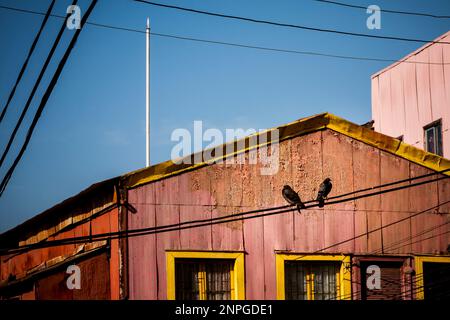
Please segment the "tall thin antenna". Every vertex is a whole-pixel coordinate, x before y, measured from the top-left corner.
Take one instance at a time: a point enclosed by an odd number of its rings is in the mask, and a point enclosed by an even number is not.
[[[146,33],[146,167],[150,167],[150,27],[149,18],[147,18]]]

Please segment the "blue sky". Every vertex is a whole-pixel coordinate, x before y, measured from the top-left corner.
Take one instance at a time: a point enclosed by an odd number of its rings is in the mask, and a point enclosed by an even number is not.
[[[0,201],[0,232],[9,229],[96,182],[145,166],[145,34],[99,28],[88,24],[83,31],[50,98],[29,146]],[[205,128],[252,128],[259,129],[277,126],[305,116],[327,111],[360,124],[371,119],[370,100],[370,76],[390,63],[340,60],[238,48],[163,38],[152,36],[151,44],[151,162],[156,163],[169,159],[171,148],[176,144],[170,140],[171,132],[177,128],[192,129],[194,120],[202,120]],[[88,21],[145,30],[146,16],[150,17],[153,32],[206,39],[296,50],[316,51],[325,53],[399,59],[422,45],[417,43],[360,38],[277,27],[230,20],[149,6],[128,0],[100,0]],[[387,14],[382,14],[382,30],[366,29],[367,14],[363,10],[339,7],[310,0],[220,0],[171,0],[166,3],[229,14],[317,27],[381,35],[433,39],[450,29],[449,20]],[[43,17],[0,9],[0,104],[2,108]],[[62,20],[51,17],[5,119],[0,126],[0,146],[2,151]],[[419,0],[341,0],[345,2],[367,6],[374,3],[386,9],[450,14],[450,0],[423,1]],[[30,0],[14,1],[0,0],[3,5],[45,12],[51,0]],[[0,173],[2,178],[17,152],[26,128],[22,128],[10,155]],[[63,16],[70,0],[58,0],[53,12]],[[67,31],[62,43],[67,44],[72,31]],[[81,9],[87,9],[88,0],[80,0]],[[35,110],[40,99],[34,99],[31,110]],[[62,45],[55,56],[59,58],[64,49]],[[52,73],[55,67],[53,62],[47,74]],[[30,114],[24,121],[28,125],[31,118]],[[47,75],[42,84],[47,84],[49,79]]]

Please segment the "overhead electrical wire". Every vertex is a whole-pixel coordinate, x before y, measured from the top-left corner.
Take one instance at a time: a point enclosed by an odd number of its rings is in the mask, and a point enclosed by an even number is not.
[[[6,113],[10,103],[14,95],[18,85],[21,80],[25,70],[37,44],[37,43],[50,15],[56,0],[52,0],[52,1],[45,14],[44,18],[38,31],[27,54],[26,58],[20,70],[17,78],[11,90],[5,105],[4,106],[0,115],[0,123],[1,123]]]
[[[0,196],[2,195],[14,171],[21,159],[24,153],[33,134],[34,130],[41,115],[52,92],[67,61],[70,54],[76,43],[81,31],[85,24],[92,11],[97,3],[97,0],[92,0],[89,6],[85,12],[81,20],[80,27],[75,30],[75,33],[71,40],[62,57],[42,97],[38,107],[31,124],[28,130],[26,135],[25,140],[19,152],[14,161],[6,173],[0,184]]]
[[[337,34],[350,36],[370,38],[401,41],[425,43],[433,43],[450,44],[450,42],[428,40],[412,38],[389,36],[385,36],[361,33],[343,31],[334,29],[329,29],[292,24],[245,17],[225,14],[207,11],[172,5],[159,3],[143,0],[134,0],[132,1],[154,6],[199,14],[218,17],[227,19],[231,19],[255,23],[270,25],[279,27],[283,27],[299,29],[318,32]]]
[[[36,92],[40,85],[45,73],[58,46],[61,39],[66,28],[66,25],[63,23],[58,33],[48,54],[36,80],[26,102],[24,107],[14,128],[12,133],[10,135],[7,143],[0,159],[0,167],[2,166],[5,160],[14,140],[19,129],[25,117],[34,98]],[[76,5],[78,0],[74,0],[72,5]],[[71,16],[68,13],[67,17]]]
[[[313,252],[310,254],[314,254],[322,252],[349,242],[353,241],[357,239],[368,235],[369,234],[380,231],[391,226],[411,219],[412,218],[425,213],[432,210],[436,209],[445,204],[450,203],[450,200],[448,200],[430,208],[420,211],[409,216],[381,226],[368,231],[353,237],[333,244],[320,249]],[[295,260],[299,260],[306,256],[301,256]],[[388,191],[396,191],[397,187],[392,189]],[[406,187],[413,186],[414,185],[410,185]],[[430,182],[432,182],[431,179]]]
[[[401,246],[393,247],[392,243],[387,246],[392,250],[396,250],[401,248],[412,244],[421,242],[435,238],[450,233],[450,231],[446,231],[441,233],[430,236],[426,238],[415,241],[411,241],[408,243]],[[409,237],[409,240],[419,237],[425,234],[435,230],[449,224],[450,221],[432,227],[428,229],[413,235],[413,236]],[[355,296],[356,295],[360,294],[363,290],[358,290],[339,297],[339,300],[346,300]],[[415,284],[423,279],[422,274],[416,274],[412,276],[413,280],[407,285],[411,285]],[[387,247],[383,246],[382,248],[372,251],[364,255],[369,256],[381,253],[382,249],[386,250]],[[381,278],[381,280],[398,285],[402,283],[401,279],[398,283],[391,279],[385,279]],[[362,285],[360,282],[352,280],[351,282],[358,285]],[[328,299],[331,300],[337,300],[335,299]],[[351,264],[351,267],[355,265]],[[404,296],[403,291],[402,296]],[[376,260],[376,257],[373,259]]]
[[[449,15],[439,15],[428,13],[419,12],[403,11],[380,8],[380,12],[387,13],[405,15],[433,18],[440,19],[449,19],[450,17]],[[329,4],[345,7],[360,9],[366,10],[369,8],[368,7],[357,5],[350,4],[336,1],[326,0],[310,0],[312,1]]]
[[[170,34],[150,32],[151,35],[159,37],[193,42],[227,46],[239,48],[250,49],[269,52],[275,52],[293,54],[311,56],[324,57],[336,59],[363,61],[379,62],[402,63],[415,64],[432,65],[449,65],[450,63],[431,62],[423,61],[414,61],[383,58],[358,56],[345,55],[331,54],[322,52],[301,50],[296,50],[279,48],[262,46],[251,45],[240,43],[236,43],[207,39],[203,39],[191,37]],[[136,33],[145,34],[145,30],[114,26],[113,25],[97,23],[89,21],[86,24],[102,28]],[[0,9],[10,10],[25,13],[41,15],[44,13],[25,9],[9,7],[0,5]],[[65,18],[62,16],[53,14],[52,17],[61,18]]]
[[[0,253],[4,252],[8,253],[25,250],[32,250],[38,248],[80,243],[95,241],[109,240],[123,238],[175,231],[213,225],[269,216],[290,212],[296,210],[296,207],[290,207],[287,209],[267,212],[270,209],[257,210],[249,211],[253,213],[266,212],[265,213],[249,216],[245,216],[250,212],[244,213],[237,213],[209,219],[196,220],[173,224],[154,227],[126,230],[69,238],[57,240],[45,241],[33,244],[25,245],[9,248],[0,248]],[[398,187],[385,190],[381,192],[386,193],[396,191],[421,185],[432,182],[450,178],[446,176],[405,186]],[[329,249],[333,247],[356,239],[378,230],[378,228],[353,238],[349,239],[343,241],[315,252],[316,253]],[[415,214],[411,215],[407,219],[440,207],[440,206],[450,202],[450,200]],[[354,200],[353,198],[349,198],[325,203],[325,205],[329,205]],[[358,198],[368,197],[379,194],[379,192],[376,192],[358,196]],[[317,207],[319,204],[307,205],[306,209]],[[385,228],[405,220],[401,219],[400,221],[383,226]]]
[[[412,239],[417,238],[433,231],[441,228],[446,225],[450,224],[450,220],[446,222],[424,230],[412,236],[410,236],[389,244],[388,245],[371,252],[370,254],[375,254],[384,253],[388,251],[391,251],[399,249],[412,244],[414,243],[411,243]],[[400,245],[404,243],[407,242],[406,244],[402,245]]]

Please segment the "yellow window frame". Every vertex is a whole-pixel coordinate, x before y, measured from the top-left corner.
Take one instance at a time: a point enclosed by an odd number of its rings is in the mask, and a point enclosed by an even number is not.
[[[175,300],[176,295],[175,263],[175,259],[223,259],[234,260],[234,264],[230,274],[231,280],[231,300],[245,300],[245,278],[244,257],[244,253],[240,252],[206,252],[200,251],[196,252],[186,251],[167,251],[166,256],[167,291],[167,300]],[[206,297],[204,293],[205,290],[200,290],[200,299],[205,301]],[[203,274],[203,278],[207,275]]]
[[[340,255],[322,255],[288,254],[280,254],[276,254],[277,300],[285,300],[285,261],[312,262],[316,261],[323,262],[341,262],[341,266],[337,278],[337,296],[338,300],[351,300],[351,260],[350,256]],[[308,279],[307,285],[307,296],[308,300],[313,300],[314,296],[313,279]],[[307,274],[308,278],[311,276]]]
[[[424,288],[423,265],[423,264],[428,262],[435,263],[450,263],[450,257],[425,256],[416,256],[414,257],[415,265],[415,272],[416,276],[419,275],[418,279],[415,283],[417,289],[416,290],[416,299],[421,300],[425,299],[425,296],[423,288]]]

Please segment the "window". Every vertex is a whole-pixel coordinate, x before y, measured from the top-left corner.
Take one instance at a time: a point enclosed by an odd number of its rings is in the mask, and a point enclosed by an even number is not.
[[[334,262],[311,262],[307,263],[303,262],[297,262],[287,261],[285,264],[285,296],[286,300],[336,300],[338,288],[339,268],[339,264]]]
[[[351,286],[350,277],[351,273],[350,266],[350,258],[345,256],[317,255],[311,256],[284,254],[277,254],[277,299],[300,300],[330,300],[351,299]]]
[[[415,281],[415,290],[417,299],[449,299],[450,295],[450,257],[415,257],[416,270]]]
[[[402,287],[403,283],[402,278],[402,271],[403,261],[363,261],[360,263],[361,273],[361,299],[366,300],[399,300],[403,299]],[[380,273],[380,289],[369,289],[366,284],[368,279],[371,275],[367,273],[368,266],[375,266],[379,267]]]
[[[439,120],[427,126],[424,129],[425,150],[432,153],[442,156],[443,155],[442,144],[442,131],[441,120]]]
[[[187,300],[220,300],[245,299],[244,282],[244,257],[243,253],[212,252],[167,252],[166,256],[167,260],[167,293],[168,299]]]

